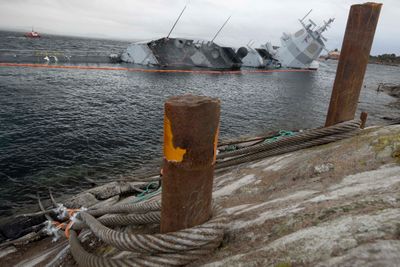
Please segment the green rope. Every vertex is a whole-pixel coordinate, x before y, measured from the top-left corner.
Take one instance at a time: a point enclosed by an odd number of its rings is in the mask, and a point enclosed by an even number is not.
[[[277,141],[277,140],[282,138],[283,137],[287,136],[291,136],[295,135],[295,133],[291,131],[280,130],[278,133],[279,134],[270,138],[265,139],[264,143],[271,143]]]
[[[133,203],[137,203],[148,199],[156,195],[161,192],[161,187],[160,187],[156,190],[152,192],[150,192],[152,186],[154,185],[158,186],[158,182],[152,182],[147,185],[145,190],[136,196],[136,197],[133,201]]]
[[[224,150],[224,152],[233,151],[238,149],[238,146],[236,145],[231,145],[227,146]]]

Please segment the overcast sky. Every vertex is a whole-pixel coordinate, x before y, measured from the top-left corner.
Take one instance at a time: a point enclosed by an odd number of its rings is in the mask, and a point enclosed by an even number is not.
[[[23,31],[29,31],[32,25],[37,32],[70,35],[93,37],[132,39],[149,39],[161,37],[167,35],[175,19],[188,1],[183,0],[35,0],[0,0],[0,28]],[[296,32],[300,27],[298,19],[304,16],[309,10],[314,9],[310,16],[318,25],[331,17],[336,19],[332,26],[324,35],[328,38],[327,49],[340,48],[345,28],[350,5],[363,2],[350,0],[200,0],[191,0],[172,36],[194,38],[211,39],[218,29],[231,14],[232,18],[215,41],[225,45],[238,46],[246,44],[251,40],[255,40],[258,44],[270,41],[277,46],[282,32]],[[400,32],[399,28],[400,0],[382,0],[383,6],[371,54],[392,53],[400,54]]]

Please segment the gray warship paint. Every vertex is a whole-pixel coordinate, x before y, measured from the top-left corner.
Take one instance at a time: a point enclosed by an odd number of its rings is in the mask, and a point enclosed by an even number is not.
[[[247,55],[242,59],[243,63],[243,67],[260,68],[280,68],[281,66],[279,62],[275,59],[273,57],[266,49],[262,48],[253,48],[249,47],[249,51]]]
[[[239,69],[242,65],[241,58],[244,56],[242,48],[241,53],[237,53],[230,47],[222,47],[213,42],[180,38],[169,38],[165,37],[145,43],[135,43],[129,46],[122,54],[121,59],[126,62],[131,63],[164,67],[177,68],[189,68],[194,67],[215,69],[230,70]]]

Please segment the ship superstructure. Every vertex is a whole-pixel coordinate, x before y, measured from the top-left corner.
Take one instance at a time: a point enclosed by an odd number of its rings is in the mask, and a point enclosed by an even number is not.
[[[274,47],[269,42],[259,48],[254,49],[249,47],[249,53],[243,60],[243,66],[259,68],[272,68],[281,67],[303,69],[318,69],[318,64],[317,59],[325,47],[325,42],[328,40],[321,34],[326,31],[334,19],[330,19],[323,24],[325,25],[318,27],[310,18],[308,23],[303,22],[311,12],[311,11],[299,21],[303,28],[292,34],[283,33],[280,47]]]
[[[310,14],[311,10],[306,16],[299,20],[303,28],[299,30],[296,33],[292,34],[283,33],[281,40],[281,46],[275,51],[273,51],[275,59],[279,61],[283,67],[307,69],[308,68],[318,68],[315,61],[319,56],[325,47],[325,42],[328,40],[321,34],[326,31],[334,19],[332,18],[319,27],[310,18],[308,23],[304,22],[305,18]]]

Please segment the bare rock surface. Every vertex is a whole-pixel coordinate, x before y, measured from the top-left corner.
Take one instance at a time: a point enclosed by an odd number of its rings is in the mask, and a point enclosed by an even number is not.
[[[380,84],[378,88],[378,91],[383,91],[389,94],[389,95],[393,97],[400,98],[400,86],[398,83],[397,85],[393,84]]]
[[[323,262],[317,265],[320,267],[327,266],[340,266],[347,267],[355,266],[376,267],[391,266],[395,266],[400,264],[400,240],[379,240],[374,242],[361,245],[355,248],[349,250],[341,256],[331,258],[327,262]]]
[[[215,254],[197,263],[212,266],[306,266],[314,265],[327,266],[400,266],[398,245],[400,241],[400,125],[387,127],[367,129],[361,134],[353,138],[330,144],[266,159],[252,164],[239,166],[220,175],[215,180],[214,199],[226,208],[230,216],[230,225],[223,245]]]
[[[214,180],[213,199],[226,209],[230,217],[223,244],[212,254],[191,265],[196,266],[384,266],[400,266],[400,125],[364,129],[358,136],[338,142],[269,158],[218,172]],[[6,254],[2,260],[11,266],[22,262],[24,266],[42,266],[57,255],[64,248],[61,241],[52,245],[49,240],[42,240],[29,246],[17,247],[17,252]],[[114,195],[114,189],[107,187],[107,195]],[[93,190],[92,195],[97,195],[96,200],[107,197],[98,195]]]

